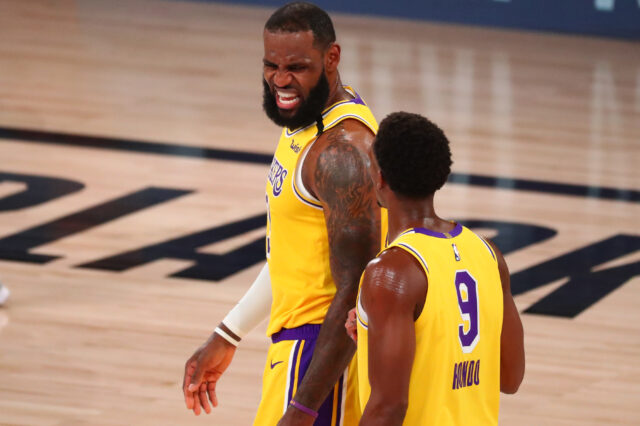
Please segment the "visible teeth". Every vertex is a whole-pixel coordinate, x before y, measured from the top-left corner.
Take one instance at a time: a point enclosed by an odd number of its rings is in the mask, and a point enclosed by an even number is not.
[[[296,102],[298,98],[296,97],[294,98],[285,100],[285,99],[280,98],[280,102],[284,104],[292,104]]]
[[[280,102],[284,104],[292,104],[298,101],[298,96],[294,94],[286,94],[281,92],[277,92],[278,97]]]

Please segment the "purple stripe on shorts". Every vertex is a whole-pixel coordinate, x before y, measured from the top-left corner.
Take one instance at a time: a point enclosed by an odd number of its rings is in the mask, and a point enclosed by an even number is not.
[[[298,373],[298,380],[296,388],[299,386],[310,365],[315,348],[317,338],[322,324],[308,324],[292,329],[284,328],[272,335],[272,339],[273,343],[288,340],[298,340],[295,344],[292,362],[289,372],[290,386],[287,397],[289,401],[295,397],[293,392],[296,369]],[[332,421],[334,394],[333,388],[328,397],[323,403],[318,411],[319,415],[315,421],[314,426],[332,426]],[[343,382],[346,378],[342,375],[338,383],[338,404],[336,425],[340,425],[339,421],[341,414],[342,392]],[[304,340],[304,344],[300,358],[300,363],[296,365],[299,353],[299,349],[302,344],[300,340]]]
[[[279,331],[275,333],[271,336],[272,343],[277,343],[281,341],[290,340],[308,340],[310,339],[315,340],[317,337],[321,328],[321,324],[305,324],[305,325],[291,329],[283,328]]]
[[[335,393],[335,384],[334,387],[318,411],[319,415],[313,426],[331,426],[333,418],[333,408]],[[342,389],[344,377],[344,373],[340,378],[338,382],[337,404],[336,419],[335,425],[340,426],[340,422],[342,397]]]
[[[300,341],[296,342],[292,359],[292,365],[289,366],[289,390],[287,396],[287,401],[290,401],[293,397],[293,393],[295,377],[296,371],[298,367],[296,364],[298,357],[299,350],[301,343]],[[303,350],[304,352],[304,347]]]
[[[316,339],[306,340],[301,356],[298,377],[298,387],[301,382],[311,362],[312,357],[315,349]]]
[[[336,421],[336,426],[340,426],[340,421],[342,413],[341,414],[342,404],[343,394],[344,382],[347,378],[344,374],[340,377],[339,381],[338,390],[337,404]]]
[[[319,415],[314,424],[314,426],[332,426],[333,403],[334,395],[334,389],[329,394],[327,398],[320,407],[318,411]]]
[[[288,397],[289,401],[294,398],[293,390],[294,386],[293,386],[295,370],[298,369],[298,380],[296,385],[296,389],[299,386],[311,362],[311,361],[315,347],[316,339],[312,339],[310,340],[305,340],[301,355],[300,356],[300,361],[299,365],[294,365],[294,367],[291,371],[291,384]],[[301,343],[298,341],[296,350],[294,354],[294,364],[297,361],[298,349]],[[322,416],[320,415],[314,424],[317,425]]]
[[[424,228],[414,228],[414,231],[425,235],[440,238],[452,238],[458,236],[462,231],[462,225],[458,223],[451,232],[447,233],[447,234],[434,231]]]

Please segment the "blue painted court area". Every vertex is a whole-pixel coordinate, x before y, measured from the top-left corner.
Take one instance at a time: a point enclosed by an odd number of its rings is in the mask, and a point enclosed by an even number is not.
[[[640,0],[454,0],[398,0],[391,2],[385,0],[353,1],[327,0],[318,0],[313,2],[327,11],[377,16],[381,16],[495,27],[621,38],[640,41]],[[277,7],[288,2],[280,0],[236,0],[223,3],[250,4],[262,6]],[[212,2],[214,0],[191,0],[189,1]]]

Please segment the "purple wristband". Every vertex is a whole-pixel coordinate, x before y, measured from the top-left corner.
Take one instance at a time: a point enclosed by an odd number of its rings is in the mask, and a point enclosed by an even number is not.
[[[319,413],[299,403],[292,399],[290,402],[290,405],[299,410],[313,417],[314,419],[318,417]]]

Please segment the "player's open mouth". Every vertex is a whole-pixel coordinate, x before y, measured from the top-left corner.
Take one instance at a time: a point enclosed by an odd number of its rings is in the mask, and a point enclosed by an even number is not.
[[[298,104],[301,98],[294,92],[288,92],[284,91],[276,90],[276,100],[277,104],[280,109],[290,109],[295,108]]]

